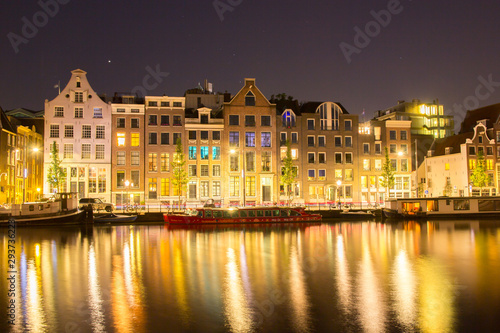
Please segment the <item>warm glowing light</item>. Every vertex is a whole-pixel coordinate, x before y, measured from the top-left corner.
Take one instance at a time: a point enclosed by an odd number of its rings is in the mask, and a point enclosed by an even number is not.
[[[398,156],[402,156],[403,154],[403,152],[399,151],[398,154]]]
[[[127,187],[131,184],[130,183],[127,179],[125,182],[125,186]]]
[[[230,154],[234,154],[236,151],[237,150],[231,149],[230,152]]]
[[[341,180],[337,180],[336,184],[337,182],[337,186],[341,186],[342,183]]]
[[[40,246],[41,245],[37,244],[35,246],[35,251],[36,257],[39,257],[40,255]]]

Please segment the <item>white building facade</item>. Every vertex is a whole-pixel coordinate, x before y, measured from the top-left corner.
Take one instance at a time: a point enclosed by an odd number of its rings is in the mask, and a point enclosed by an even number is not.
[[[48,169],[51,162],[51,146],[54,142],[58,145],[59,155],[62,167],[66,169],[67,177],[62,189],[66,191],[77,192],[80,198],[85,197],[99,198],[110,203],[111,195],[111,105],[103,101],[92,88],[87,79],[85,71],[78,69],[71,71],[72,75],[67,85],[55,99],[45,102],[44,170],[44,194],[49,195],[55,191],[47,182]]]

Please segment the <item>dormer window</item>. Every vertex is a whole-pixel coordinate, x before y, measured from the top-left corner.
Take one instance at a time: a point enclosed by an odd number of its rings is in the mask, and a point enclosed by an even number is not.
[[[76,79],[76,87],[79,88],[81,87],[80,79],[78,76]]]
[[[249,90],[245,97],[245,106],[255,106],[255,98],[254,94],[250,91]]]
[[[447,155],[451,153],[452,149],[452,147],[446,147],[445,150],[445,154]]]
[[[209,115],[207,114],[201,114],[200,117],[200,123],[203,124],[208,124],[209,122]]]
[[[283,127],[288,128],[295,127],[295,115],[292,111],[286,110],[282,115],[282,123]]]

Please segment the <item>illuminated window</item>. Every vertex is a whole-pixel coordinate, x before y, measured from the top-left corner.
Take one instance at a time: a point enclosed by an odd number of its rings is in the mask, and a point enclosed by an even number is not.
[[[200,147],[200,156],[201,160],[208,160],[209,156],[209,147],[207,146],[204,146]]]
[[[315,180],[315,170],[313,169],[309,169],[308,172],[308,180],[310,181]]]
[[[212,176],[215,177],[220,177],[221,172],[221,168],[220,165],[213,165],[212,170],[213,168],[212,172]]]
[[[494,170],[494,161],[490,159],[489,159],[487,160],[486,161],[486,169],[489,170]]]
[[[131,146],[136,147],[140,145],[140,133],[131,133]]]
[[[262,171],[266,172],[271,171],[271,152],[262,152],[261,158],[262,166]]]
[[[246,132],[245,135],[245,146],[248,147],[255,147],[255,132]]]
[[[93,117],[96,118],[100,118],[104,117],[102,115],[102,108],[94,108],[94,113]]]
[[[335,169],[335,178],[340,179],[344,178],[343,177],[343,170],[341,169]]]
[[[90,167],[89,169],[88,188],[88,192],[91,193],[96,193],[97,188],[97,168],[93,167]]]
[[[189,177],[196,177],[197,175],[197,165],[188,165],[188,173]]]
[[[271,133],[269,132],[261,132],[261,146],[264,147],[271,147]]]
[[[476,167],[476,160],[474,159],[470,159],[469,162],[469,168],[470,170],[474,170]]]
[[[345,180],[348,181],[352,181],[353,179],[353,170],[351,169],[346,169],[344,170],[345,174]]]
[[[255,172],[255,164],[256,166],[255,157],[255,152],[245,152],[245,157],[246,159],[245,164],[246,170],[244,171],[251,172]]]
[[[200,196],[203,197],[208,197],[209,195],[209,181],[201,181],[200,184]]]
[[[229,132],[229,146],[232,147],[239,147],[239,132]]]
[[[370,170],[370,160],[368,159],[364,159],[363,162],[363,170],[368,171]]]
[[[401,169],[400,171],[404,172],[408,172],[408,160],[406,159],[402,159],[401,162]]]
[[[170,179],[168,178],[161,178],[161,190],[160,195],[163,196],[169,196],[170,194]]]
[[[161,153],[160,158],[160,170],[163,172],[169,172],[170,170],[169,154],[167,153]]]
[[[246,178],[245,176],[246,188],[245,192],[247,196],[255,196],[256,183],[255,176],[247,176]]]
[[[239,176],[230,176],[230,180],[229,185],[230,186],[229,191],[229,195],[234,197],[235,196],[239,196]]]
[[[368,180],[367,176],[361,176],[361,185],[363,189],[369,188],[368,187],[367,180],[368,182]]]
[[[220,148],[221,147],[216,146],[212,146],[212,160],[220,160],[221,155]]]
[[[140,152],[136,151],[132,151],[134,152],[131,152],[131,165],[137,166],[140,165]]]
[[[318,180],[326,180],[326,170],[322,169],[318,170]]]
[[[449,163],[445,163],[445,170],[450,170],[450,164]]]
[[[375,162],[375,170],[377,171],[381,171],[382,169],[382,160],[380,159],[376,159]]]
[[[188,159],[191,160],[196,160],[197,158],[197,147],[195,146],[189,146],[188,151]]]
[[[151,172],[153,172],[157,171],[157,153],[149,153],[149,169],[147,169]]]
[[[220,181],[213,181],[212,184],[212,195],[215,196],[220,196],[220,189],[221,191]]]
[[[239,171],[239,155],[230,155],[230,170],[231,172],[235,172]]]
[[[203,177],[208,177],[209,175],[209,166],[207,165],[201,165],[200,168],[200,175]]]
[[[117,146],[125,146],[125,133],[117,133]]]

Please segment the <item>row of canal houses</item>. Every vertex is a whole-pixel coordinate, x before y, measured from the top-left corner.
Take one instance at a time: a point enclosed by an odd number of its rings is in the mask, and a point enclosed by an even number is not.
[[[423,104],[416,100],[409,103],[402,101],[394,108],[378,112],[375,118],[365,122],[358,115],[349,113],[340,103],[330,101],[299,103],[290,99],[267,99],[257,86],[255,79],[246,79],[240,91],[234,95],[217,93],[201,88],[187,91],[184,97],[160,96],[138,96],[117,93],[105,101],[90,87],[85,70],[72,70],[69,82],[56,98],[44,102],[44,195],[54,192],[46,181],[51,145],[56,142],[63,167],[67,169],[66,190],[79,193],[79,197],[95,197],[119,205],[126,202],[176,205],[179,195],[171,180],[173,173],[172,165],[177,139],[181,140],[186,158],[186,170],[189,177],[186,191],[181,194],[183,203],[194,207],[212,198],[224,205],[250,205],[271,204],[288,200],[280,180],[282,161],[289,141],[297,176],[292,192],[293,204],[327,205],[333,202],[375,204],[383,201],[386,196],[400,198],[421,195],[439,195],[439,167],[431,167],[430,159],[439,157],[436,147],[447,144],[442,142],[453,138],[453,117],[444,115],[443,107],[437,103]],[[395,187],[388,192],[381,184],[382,165],[385,159],[386,147],[395,172]],[[492,194],[499,185],[496,173],[489,189]],[[496,131],[486,142],[495,144],[499,138]],[[427,177],[435,178],[434,185],[426,181]],[[471,171],[466,161],[466,178]],[[500,152],[494,147],[494,161]],[[468,180],[459,190],[468,189]],[[469,148],[463,147],[467,155]],[[461,169],[454,165],[453,170]]]

